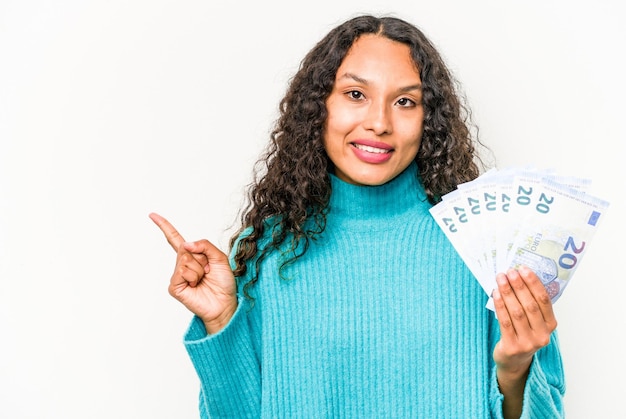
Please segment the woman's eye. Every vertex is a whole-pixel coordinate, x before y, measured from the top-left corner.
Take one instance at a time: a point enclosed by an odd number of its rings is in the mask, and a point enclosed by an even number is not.
[[[416,104],[413,100],[406,98],[400,98],[397,103],[401,106],[404,107],[408,107],[415,106]]]
[[[363,99],[363,94],[359,91],[351,91],[347,93],[350,99],[356,100],[360,100]]]

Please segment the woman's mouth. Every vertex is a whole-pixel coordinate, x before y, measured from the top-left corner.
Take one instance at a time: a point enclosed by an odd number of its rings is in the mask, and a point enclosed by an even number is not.
[[[390,159],[394,150],[391,146],[383,143],[366,140],[351,142],[351,148],[358,159],[366,163],[375,164],[384,163]]]
[[[362,144],[354,143],[353,142],[353,146],[360,150],[362,150],[371,153],[376,153],[380,154],[384,153],[388,153],[392,150],[388,149],[379,148]]]

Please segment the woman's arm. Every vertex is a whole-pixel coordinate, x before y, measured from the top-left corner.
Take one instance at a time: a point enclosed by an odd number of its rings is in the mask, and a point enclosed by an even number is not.
[[[153,213],[149,216],[163,232],[168,242],[177,253],[176,264],[169,285],[169,293],[195,315],[186,334],[184,343],[200,380],[201,388],[200,411],[201,417],[221,417],[235,418],[258,417],[260,401],[260,372],[259,361],[254,350],[250,327],[248,323],[248,304],[237,296],[237,286],[228,257],[209,241],[185,242],[182,236],[165,218]]]
[[[260,414],[261,386],[261,378],[260,363],[254,348],[250,326],[248,320],[248,304],[243,299],[230,322],[217,334],[207,335],[203,322],[195,316],[185,336],[184,344],[200,380],[200,413],[202,418],[258,418]]]

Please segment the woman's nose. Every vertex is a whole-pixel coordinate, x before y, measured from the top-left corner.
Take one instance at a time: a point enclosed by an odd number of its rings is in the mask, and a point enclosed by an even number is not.
[[[392,131],[391,110],[387,104],[382,101],[373,101],[368,108],[368,111],[365,120],[363,124],[365,129],[373,131],[377,135],[390,134]]]

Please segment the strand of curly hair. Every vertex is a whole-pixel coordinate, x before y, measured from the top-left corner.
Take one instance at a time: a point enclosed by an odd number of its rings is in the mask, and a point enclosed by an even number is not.
[[[338,68],[354,41],[363,34],[377,34],[408,45],[421,77],[423,88],[424,124],[421,145],[415,160],[429,201],[434,204],[445,194],[455,189],[459,184],[473,179],[480,175],[469,125],[470,113],[457,89],[457,85],[436,49],[420,30],[405,21],[391,17],[358,16],[332,30],[306,55],[280,103],[279,115],[266,150],[255,165],[254,178],[248,189],[248,203],[241,213],[241,229],[231,238],[230,246],[237,246],[234,256],[234,275],[240,279],[247,273],[249,261],[254,261],[254,274],[243,286],[244,295],[250,299],[250,289],[257,281],[261,263],[267,254],[286,244],[292,256],[284,261],[280,270],[306,252],[311,240],[324,231],[328,204],[331,192],[329,174],[334,169],[325,152],[323,142],[324,129],[327,113],[325,102],[332,90]],[[259,240],[265,237],[268,242],[259,249]],[[246,235],[239,237],[245,229]]]

